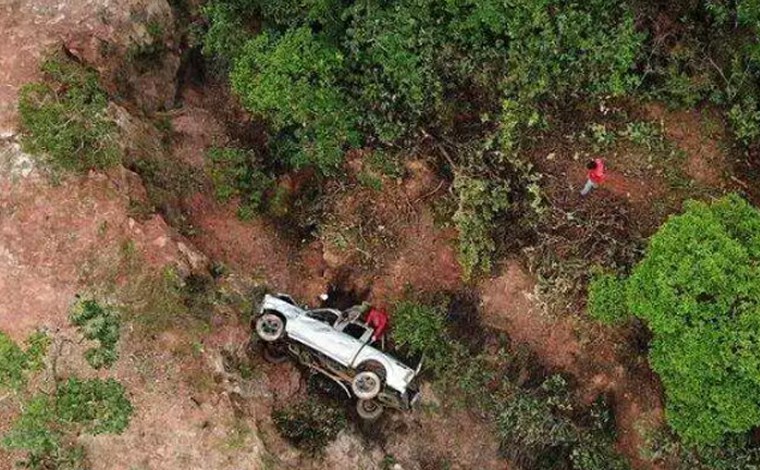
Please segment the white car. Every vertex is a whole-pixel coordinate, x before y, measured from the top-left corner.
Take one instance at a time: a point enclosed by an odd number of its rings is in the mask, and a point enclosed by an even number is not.
[[[254,331],[266,344],[265,353],[271,359],[285,356],[281,353],[286,352],[308,366],[335,380],[350,397],[349,389],[358,399],[357,410],[362,418],[375,420],[382,412],[384,407],[392,407],[409,411],[420,396],[414,382],[421,366],[421,362],[415,370],[373,346],[374,329],[343,312],[333,309],[309,309],[298,306],[290,296],[280,295],[265,295],[257,317],[252,320]]]

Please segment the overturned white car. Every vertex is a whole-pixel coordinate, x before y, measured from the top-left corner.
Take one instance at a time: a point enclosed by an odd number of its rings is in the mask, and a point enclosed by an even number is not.
[[[299,307],[288,295],[274,295],[266,295],[259,310],[259,315],[253,319],[252,326],[256,333],[265,343],[264,353],[269,360],[276,361],[289,355],[294,357],[301,363],[329,377],[338,383],[350,398],[351,393],[358,398],[357,410],[361,418],[374,419],[379,417],[385,406],[409,411],[420,396],[414,381],[421,367],[421,361],[415,370],[380,350],[372,346],[374,330],[348,313],[333,309],[308,309]]]

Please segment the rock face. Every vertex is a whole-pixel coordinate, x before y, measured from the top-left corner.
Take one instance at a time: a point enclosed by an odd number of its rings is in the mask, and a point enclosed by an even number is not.
[[[0,3],[0,99],[0,137],[7,137],[17,128],[16,101],[20,87],[39,78],[39,63],[50,48],[64,47],[72,54],[98,70],[110,92],[133,101],[147,112],[171,107],[176,93],[175,76],[180,63],[172,10],[166,0],[10,0]]]

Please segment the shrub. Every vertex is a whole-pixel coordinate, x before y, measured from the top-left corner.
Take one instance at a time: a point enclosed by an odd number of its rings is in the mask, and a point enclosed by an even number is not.
[[[615,324],[623,321],[629,316],[626,305],[626,285],[624,280],[617,276],[609,274],[598,274],[592,281],[589,287],[589,297],[588,302],[589,312],[592,317],[601,322],[607,324]]]
[[[316,400],[308,400],[300,403],[293,404],[281,409],[273,411],[272,416],[275,425],[279,433],[296,447],[304,450],[311,454],[319,454],[331,442],[346,425],[346,418],[343,410],[334,404]]]
[[[10,431],[3,437],[2,444],[7,448],[25,451],[27,455],[21,465],[26,468],[45,470],[51,469],[64,470],[81,470],[88,467],[83,447],[71,444],[71,436],[82,430],[91,434],[110,433],[120,433],[128,426],[133,410],[122,385],[112,379],[105,380],[97,379],[84,380],[71,378],[59,385],[53,397],[43,393],[33,397],[24,404],[21,415],[14,423]]]
[[[78,327],[79,331],[87,340],[96,341],[98,345],[85,351],[85,359],[94,369],[107,368],[113,365],[119,358],[117,347],[120,336],[120,320],[118,314],[110,307],[100,305],[97,301],[90,299],[85,299],[77,302],[70,313],[69,319],[72,324]]]
[[[756,0],[704,0],[696,2],[680,2],[669,4],[667,13],[677,21],[674,28],[670,28],[665,46],[656,43],[652,49],[649,79],[653,95],[667,99],[674,104],[691,107],[699,102],[708,100],[727,109],[736,137],[747,145],[756,142],[760,134],[760,86],[757,79],[760,68],[760,44],[757,39],[760,28],[760,17]]]
[[[82,425],[85,431],[91,434],[113,433],[120,434],[128,427],[133,411],[132,405],[126,396],[126,392],[123,385],[113,379],[86,379],[70,378],[58,387],[56,395],[55,410],[57,419],[62,423]]]
[[[517,102],[527,111],[521,125],[536,124],[541,118],[536,106],[545,100],[564,100],[565,95],[618,95],[639,83],[632,68],[644,36],[634,30],[633,13],[624,5],[606,0],[570,4],[554,0],[538,2],[523,0],[507,5],[498,0],[442,2],[430,0],[404,0],[393,2],[298,1],[216,0],[204,9],[210,24],[204,49],[234,63],[231,75],[232,86],[248,109],[265,117],[272,125],[274,147],[296,165],[315,164],[323,170],[334,169],[342,159],[342,150],[373,138],[392,144],[414,136],[421,129],[439,129],[443,135],[452,130],[458,114],[489,114],[502,96]],[[250,40],[252,18],[260,19],[263,32]]]
[[[446,330],[446,320],[445,313],[441,307],[432,306],[409,300],[405,300],[394,306],[392,337],[397,347],[407,347],[412,354],[422,354],[425,358],[426,365],[438,373],[449,367],[452,357],[451,341]]]
[[[121,154],[116,142],[117,130],[115,123],[107,116],[108,95],[99,87],[97,73],[59,53],[46,60],[42,66],[44,81],[21,87],[18,106],[22,132],[22,143],[25,150],[32,153],[45,155],[54,167],[67,170],[81,171],[106,168],[120,162]]]
[[[266,193],[273,187],[274,180],[263,171],[261,163],[252,152],[241,149],[229,147],[224,148],[214,147],[209,150],[207,155],[209,162],[208,166],[211,178],[214,185],[216,196],[220,201],[225,202],[233,198],[240,198],[240,210],[239,214],[254,213],[260,210],[263,206]]]
[[[760,307],[760,211],[733,194],[713,203],[689,202],[683,214],[670,218],[652,238],[644,258],[636,267],[627,281],[626,307],[633,314],[646,321],[654,336],[649,353],[651,366],[660,376],[666,392],[666,416],[669,423],[687,444],[705,445],[718,443],[726,435],[742,433],[760,424],[760,383],[757,379],[760,357],[756,344],[760,329],[758,322]],[[599,301],[599,308],[610,302]]]
[[[492,233],[494,223],[497,217],[509,208],[509,188],[501,185],[499,181],[491,181],[458,174],[454,181],[454,189],[459,197],[459,204],[453,218],[459,232],[459,259],[463,269],[465,278],[469,278],[477,268],[487,272],[491,267],[491,257],[496,248],[495,242]]]
[[[342,52],[305,27],[290,30],[281,36],[265,32],[247,42],[236,59],[230,77],[233,89],[240,97],[245,107],[255,113],[265,116],[280,140],[285,139],[286,159],[293,166],[313,165],[326,172],[334,171],[342,161],[344,149],[359,145],[355,116],[351,105],[338,85],[338,79],[342,71],[344,59]]]
[[[502,404],[502,408],[496,418],[502,450],[510,460],[526,468],[571,468],[575,470],[624,470],[630,468],[625,460],[614,451],[615,434],[613,421],[604,400],[597,400],[585,413],[586,425],[581,425],[572,418],[579,411],[571,399],[566,382],[559,374],[546,379],[541,386],[533,390],[516,389]]]
[[[46,355],[49,342],[49,338],[44,333],[38,332],[32,334],[27,340],[27,349],[24,351],[9,337],[4,333],[0,331],[0,388],[8,388],[12,390],[19,390],[26,384],[28,373],[42,368],[44,359]]]

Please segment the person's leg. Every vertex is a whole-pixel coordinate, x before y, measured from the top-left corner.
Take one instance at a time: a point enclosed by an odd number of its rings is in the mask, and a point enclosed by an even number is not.
[[[592,189],[596,187],[596,184],[594,183],[589,179],[588,179],[584,187],[581,192],[581,195],[584,196],[588,194],[591,190]]]

